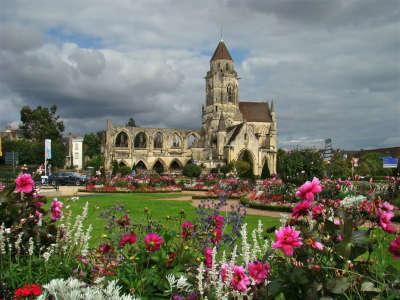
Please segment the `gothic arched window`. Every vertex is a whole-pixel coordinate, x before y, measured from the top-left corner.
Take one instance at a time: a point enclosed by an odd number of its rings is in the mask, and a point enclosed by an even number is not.
[[[231,84],[228,84],[227,89],[227,94],[228,102],[234,102],[234,90]]]
[[[120,132],[117,136],[116,138],[115,145],[117,147],[128,147],[128,135],[124,132]]]
[[[144,132],[141,132],[137,134],[134,141],[134,147],[137,148],[146,148],[147,143],[146,142],[146,136]]]
[[[154,137],[154,148],[162,148],[163,144],[163,137],[161,132],[157,132],[155,136]]]
[[[197,139],[195,135],[194,134],[190,134],[187,139],[187,146],[188,148],[192,148],[192,146],[196,143]]]
[[[173,138],[172,136],[172,140],[171,147],[174,148],[180,148],[181,146],[181,139],[178,134],[174,133]]]

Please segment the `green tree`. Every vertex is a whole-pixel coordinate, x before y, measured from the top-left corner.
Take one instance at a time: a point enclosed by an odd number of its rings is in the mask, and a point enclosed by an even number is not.
[[[135,120],[133,118],[129,118],[128,122],[126,124],[127,127],[137,127]]]
[[[351,161],[348,159],[344,158],[342,154],[339,152],[335,152],[330,162],[326,167],[327,172],[329,177],[345,179],[351,177],[352,172],[351,171]]]
[[[389,175],[393,172],[389,169],[384,169],[383,167],[382,154],[375,152],[368,152],[370,153],[363,154],[360,158],[359,167],[356,171],[359,175],[366,176],[382,176]]]
[[[41,142],[45,139],[50,139],[53,141],[60,141],[62,138],[62,134],[64,130],[64,125],[60,118],[56,113],[57,109],[56,105],[54,105],[49,108],[40,106],[36,107],[38,108],[33,109],[28,106],[25,106],[21,109],[20,114],[21,123],[20,127],[23,137],[30,140],[37,142]]]
[[[277,166],[278,172],[281,178],[287,182],[298,184],[311,179],[315,176],[321,178],[323,175],[324,166],[323,165],[323,160],[319,152],[311,149],[297,150],[286,152],[280,149],[278,152]]]
[[[103,168],[104,164],[104,156],[100,155],[98,155],[91,158],[91,159],[86,162],[86,167],[93,167],[95,171],[97,170],[101,170]]]
[[[93,158],[98,156],[101,155],[101,151],[102,137],[104,133],[104,131],[100,131],[96,133],[93,133],[85,134],[83,142],[84,148],[84,154],[88,156],[89,158]]]
[[[183,170],[183,175],[187,176],[188,177],[199,177],[201,173],[202,170],[201,167],[196,165],[192,163],[187,163],[189,164],[186,164]]]

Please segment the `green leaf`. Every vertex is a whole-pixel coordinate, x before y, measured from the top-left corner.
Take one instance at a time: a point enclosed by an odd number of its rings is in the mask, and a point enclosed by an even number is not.
[[[282,291],[281,293],[277,295],[274,299],[275,300],[285,300],[286,299],[284,294]]]
[[[379,288],[375,287],[373,283],[368,281],[366,281],[362,283],[361,287],[361,291],[366,292],[376,292],[378,293],[382,291]]]
[[[349,288],[350,284],[350,283],[347,278],[343,277],[343,278],[336,279],[332,279],[327,282],[327,287],[330,292],[334,294],[342,294]]]

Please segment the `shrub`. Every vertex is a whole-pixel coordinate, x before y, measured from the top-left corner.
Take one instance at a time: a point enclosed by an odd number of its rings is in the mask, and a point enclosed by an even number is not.
[[[183,170],[183,175],[187,176],[188,177],[199,177],[202,171],[201,167],[191,163],[187,163]]]

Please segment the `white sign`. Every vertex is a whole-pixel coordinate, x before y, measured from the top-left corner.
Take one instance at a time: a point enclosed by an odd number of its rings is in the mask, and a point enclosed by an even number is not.
[[[45,139],[45,160],[51,159],[52,158],[51,151],[51,139]]]

